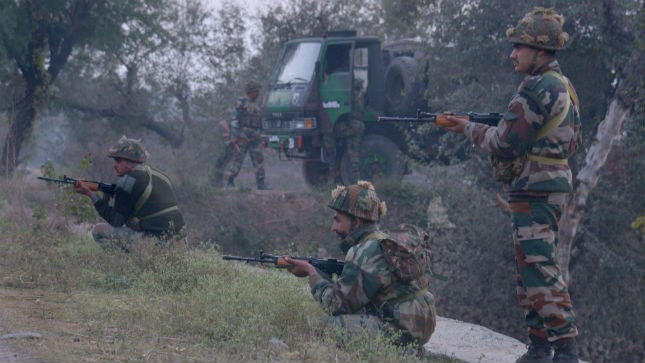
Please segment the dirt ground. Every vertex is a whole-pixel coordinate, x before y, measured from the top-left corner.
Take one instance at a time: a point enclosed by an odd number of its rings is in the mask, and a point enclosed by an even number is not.
[[[42,330],[42,320],[38,319],[34,319],[34,314],[38,315],[44,311],[42,301],[43,296],[39,294],[33,294],[33,291],[25,291],[20,289],[0,288],[0,362],[7,363],[27,363],[46,362],[46,357],[40,356],[42,352],[43,342],[42,338],[33,338],[39,335],[46,336]]]

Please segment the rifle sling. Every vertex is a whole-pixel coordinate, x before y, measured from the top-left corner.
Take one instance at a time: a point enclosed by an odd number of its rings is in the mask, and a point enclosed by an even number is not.
[[[543,138],[559,127],[566,117],[572,104],[577,111],[578,99],[575,91],[567,78],[552,70],[545,73],[559,79],[565,86],[567,90],[568,98],[563,110],[555,116],[549,119],[540,129],[537,134],[534,142]],[[568,159],[554,158],[527,153],[527,159],[533,161],[546,164],[566,166],[568,163]],[[522,92],[522,94],[536,101],[536,97],[530,92]],[[540,101],[536,103],[543,114],[546,114]]]
[[[142,194],[136,202],[133,214],[136,215],[139,210],[140,210],[150,197],[152,190],[152,184],[153,174],[157,177],[165,181],[166,183],[171,184],[167,177],[160,173],[146,165],[144,167],[147,173],[149,178],[148,183]],[[140,220],[148,219],[154,217],[176,210],[178,210],[178,206],[175,205],[145,216],[136,217]]]

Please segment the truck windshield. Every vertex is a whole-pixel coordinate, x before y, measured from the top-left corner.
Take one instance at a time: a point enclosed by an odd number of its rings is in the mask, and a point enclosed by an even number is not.
[[[285,50],[276,81],[278,84],[301,83],[306,83],[310,82],[314,72],[315,64],[318,58],[321,44],[317,42],[304,42],[302,43],[289,44]]]

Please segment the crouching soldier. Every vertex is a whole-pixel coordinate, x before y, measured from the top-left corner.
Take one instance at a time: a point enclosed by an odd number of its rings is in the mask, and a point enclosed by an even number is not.
[[[359,181],[357,185],[339,186],[332,192],[332,199],[329,205],[335,212],[331,228],[337,235],[341,242],[340,247],[346,254],[343,271],[336,280],[322,274],[306,261],[284,257],[292,266],[289,271],[297,277],[308,277],[313,297],[330,316],[324,323],[342,329],[350,334],[366,329],[370,333],[378,331],[396,338],[395,343],[414,347],[421,354],[423,345],[427,342],[434,331],[436,323],[434,297],[428,289],[430,268],[417,270],[420,274],[411,273],[400,269],[402,261],[389,252],[403,247],[398,245],[397,239],[381,231],[378,224],[380,219],[386,212],[385,202],[380,201],[372,184],[365,181]]]
[[[144,236],[152,236],[169,240],[182,240],[185,234],[185,225],[183,216],[178,207],[174,191],[169,178],[160,172],[145,164],[149,154],[139,140],[129,139],[124,136],[109,150],[108,156],[114,160],[113,166],[118,177],[114,193],[101,195],[92,191],[87,184],[82,181],[77,182],[75,188],[76,192],[88,196],[99,214],[107,223],[97,223],[92,230],[92,235],[96,242],[104,247],[114,244],[126,250],[129,243],[139,239]]]

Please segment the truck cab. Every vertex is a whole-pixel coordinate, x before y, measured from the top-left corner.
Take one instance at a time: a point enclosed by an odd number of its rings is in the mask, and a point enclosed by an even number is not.
[[[314,186],[329,183],[329,164],[338,165],[343,183],[348,181],[348,161],[340,144],[336,154],[337,160],[329,160],[322,140],[325,135],[333,135],[334,126],[348,117],[360,117],[365,125],[361,153],[360,173],[362,179],[371,180],[379,178],[398,180],[406,170],[401,151],[405,144],[400,130],[393,125],[378,123],[378,116],[386,114],[387,102],[385,61],[391,60],[382,49],[380,40],[375,37],[358,37],[354,31],[329,32],[325,37],[296,39],[286,43],[269,83],[267,92],[263,100],[263,130],[267,138],[269,147],[276,150],[286,159],[302,158],[305,181]],[[400,97],[395,90],[391,95]]]

